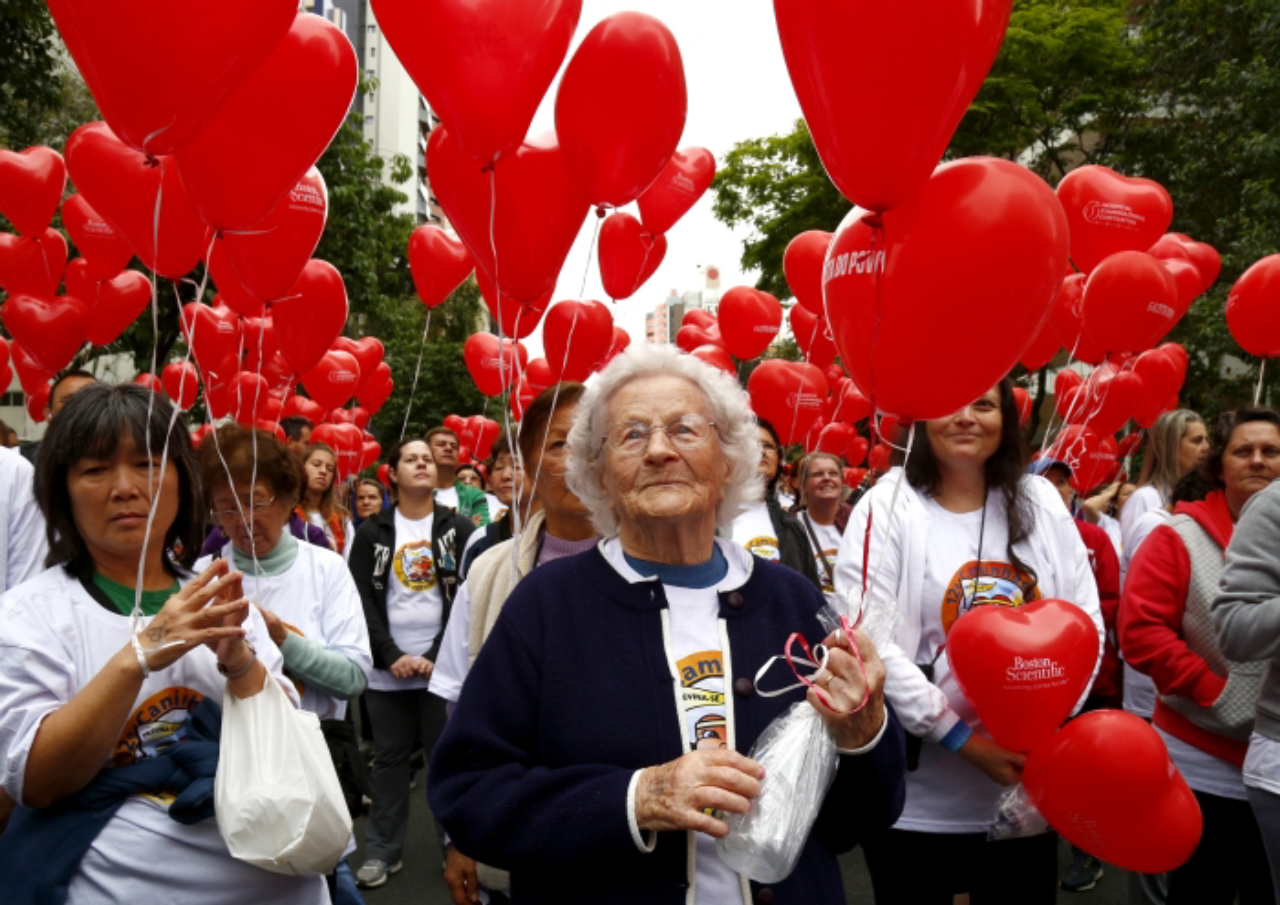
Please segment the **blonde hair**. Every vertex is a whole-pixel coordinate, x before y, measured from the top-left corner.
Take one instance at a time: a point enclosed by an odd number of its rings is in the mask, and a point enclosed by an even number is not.
[[[1151,485],[1157,489],[1166,504],[1170,501],[1174,487],[1183,474],[1179,466],[1182,440],[1191,424],[1203,424],[1202,418],[1195,412],[1185,409],[1177,409],[1161,414],[1148,432],[1148,441],[1141,472],[1137,483],[1139,487]]]
[[[673,376],[687,380],[704,396],[721,450],[731,467],[716,514],[719,527],[728,527],[746,506],[763,498],[764,483],[756,472],[762,453],[755,420],[747,395],[737,381],[722,371],[670,346],[644,343],[633,345],[617,356],[588,386],[576,409],[568,439],[569,447],[565,478],[567,485],[590,512],[592,523],[603,538],[616,535],[620,522],[601,481],[605,464],[602,450],[607,429],[607,406],[615,394],[631,381],[648,377]]]

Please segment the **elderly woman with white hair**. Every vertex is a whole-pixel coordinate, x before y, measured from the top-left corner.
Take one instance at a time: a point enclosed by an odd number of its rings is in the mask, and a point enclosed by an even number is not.
[[[843,887],[835,855],[854,846],[866,832],[890,826],[903,806],[905,758],[902,729],[883,699],[884,669],[867,637],[828,635],[829,660],[817,679],[826,694],[807,693],[840,752],[839,768],[793,873],[766,888],[734,872],[718,855],[714,840],[727,834],[726,814],[748,812],[768,777],[745,754],[770,721],[806,696],[799,688],[776,696],[761,695],[753,680],[793,633],[821,641],[822,593],[792,569],[757,559],[715,532],[760,495],[759,440],[745,394],[732,378],[669,347],[639,346],[622,353],[598,376],[577,407],[570,437],[566,479],[604,539],[594,549],[533,570],[512,592],[462,690],[458,706],[433,755],[428,792],[432,808],[462,851],[511,872],[512,903],[697,903],[701,905],[843,902]],[[783,667],[769,684],[786,685]]]

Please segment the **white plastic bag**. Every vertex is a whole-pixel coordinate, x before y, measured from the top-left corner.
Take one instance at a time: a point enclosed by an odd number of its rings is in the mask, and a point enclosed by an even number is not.
[[[996,813],[988,833],[988,839],[994,841],[1039,835],[1047,831],[1049,826],[1047,821],[1034,805],[1022,782],[1005,790],[998,801]]]
[[[266,870],[286,875],[327,874],[334,870],[349,841],[353,824],[316,714],[296,709],[274,679],[268,676],[263,692],[242,701],[229,693],[224,697],[220,755],[215,780],[215,809],[218,828],[232,856]]]
[[[838,756],[835,744],[818,712],[808,702],[798,702],[772,721],[756,741],[749,756],[765,768],[760,795],[754,802],[752,810],[747,815],[725,814],[725,821],[730,829],[729,835],[716,843],[721,857],[733,870],[761,883],[776,883],[791,875],[838,768]]]

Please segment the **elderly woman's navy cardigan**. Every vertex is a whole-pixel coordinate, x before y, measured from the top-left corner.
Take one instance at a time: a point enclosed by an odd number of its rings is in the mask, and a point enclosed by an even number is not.
[[[634,842],[627,815],[628,786],[635,770],[676,759],[689,749],[677,711],[660,615],[667,604],[659,581],[627,582],[598,548],[536,569],[514,590],[466,681],[456,710],[435,748],[428,783],[430,806],[462,852],[484,863],[511,870],[513,903],[636,903],[642,905],[690,902],[690,846],[686,832],[660,832],[655,851],[643,853]],[[901,813],[905,794],[904,733],[890,710],[888,728],[877,747],[862,756],[841,756],[839,772],[793,874],[767,890],[751,883],[755,901],[812,905],[845,902],[836,855],[853,847],[867,832],[891,826]],[[725,689],[732,688],[736,749],[745,754],[770,721],[804,696],[800,689],[772,699],[756,694],[751,681],[768,658],[781,653],[790,632],[801,631],[812,644],[825,635],[815,615],[824,603],[821,593],[791,568],[756,559],[743,586],[719,594],[729,645]],[[781,662],[769,674],[773,688],[795,681]]]

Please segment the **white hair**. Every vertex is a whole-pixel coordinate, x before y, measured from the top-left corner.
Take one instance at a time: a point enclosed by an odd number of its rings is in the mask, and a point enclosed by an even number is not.
[[[763,499],[764,484],[757,472],[762,453],[757,423],[746,392],[731,375],[669,345],[641,343],[628,347],[588,384],[588,389],[577,406],[568,439],[569,446],[565,482],[590,512],[592,523],[603,538],[617,534],[619,521],[612,502],[603,485],[604,458],[603,451],[608,405],[615,394],[632,381],[648,377],[673,376],[687,380],[704,396],[722,453],[731,467],[716,514],[718,526],[727,528],[746,506]]]

